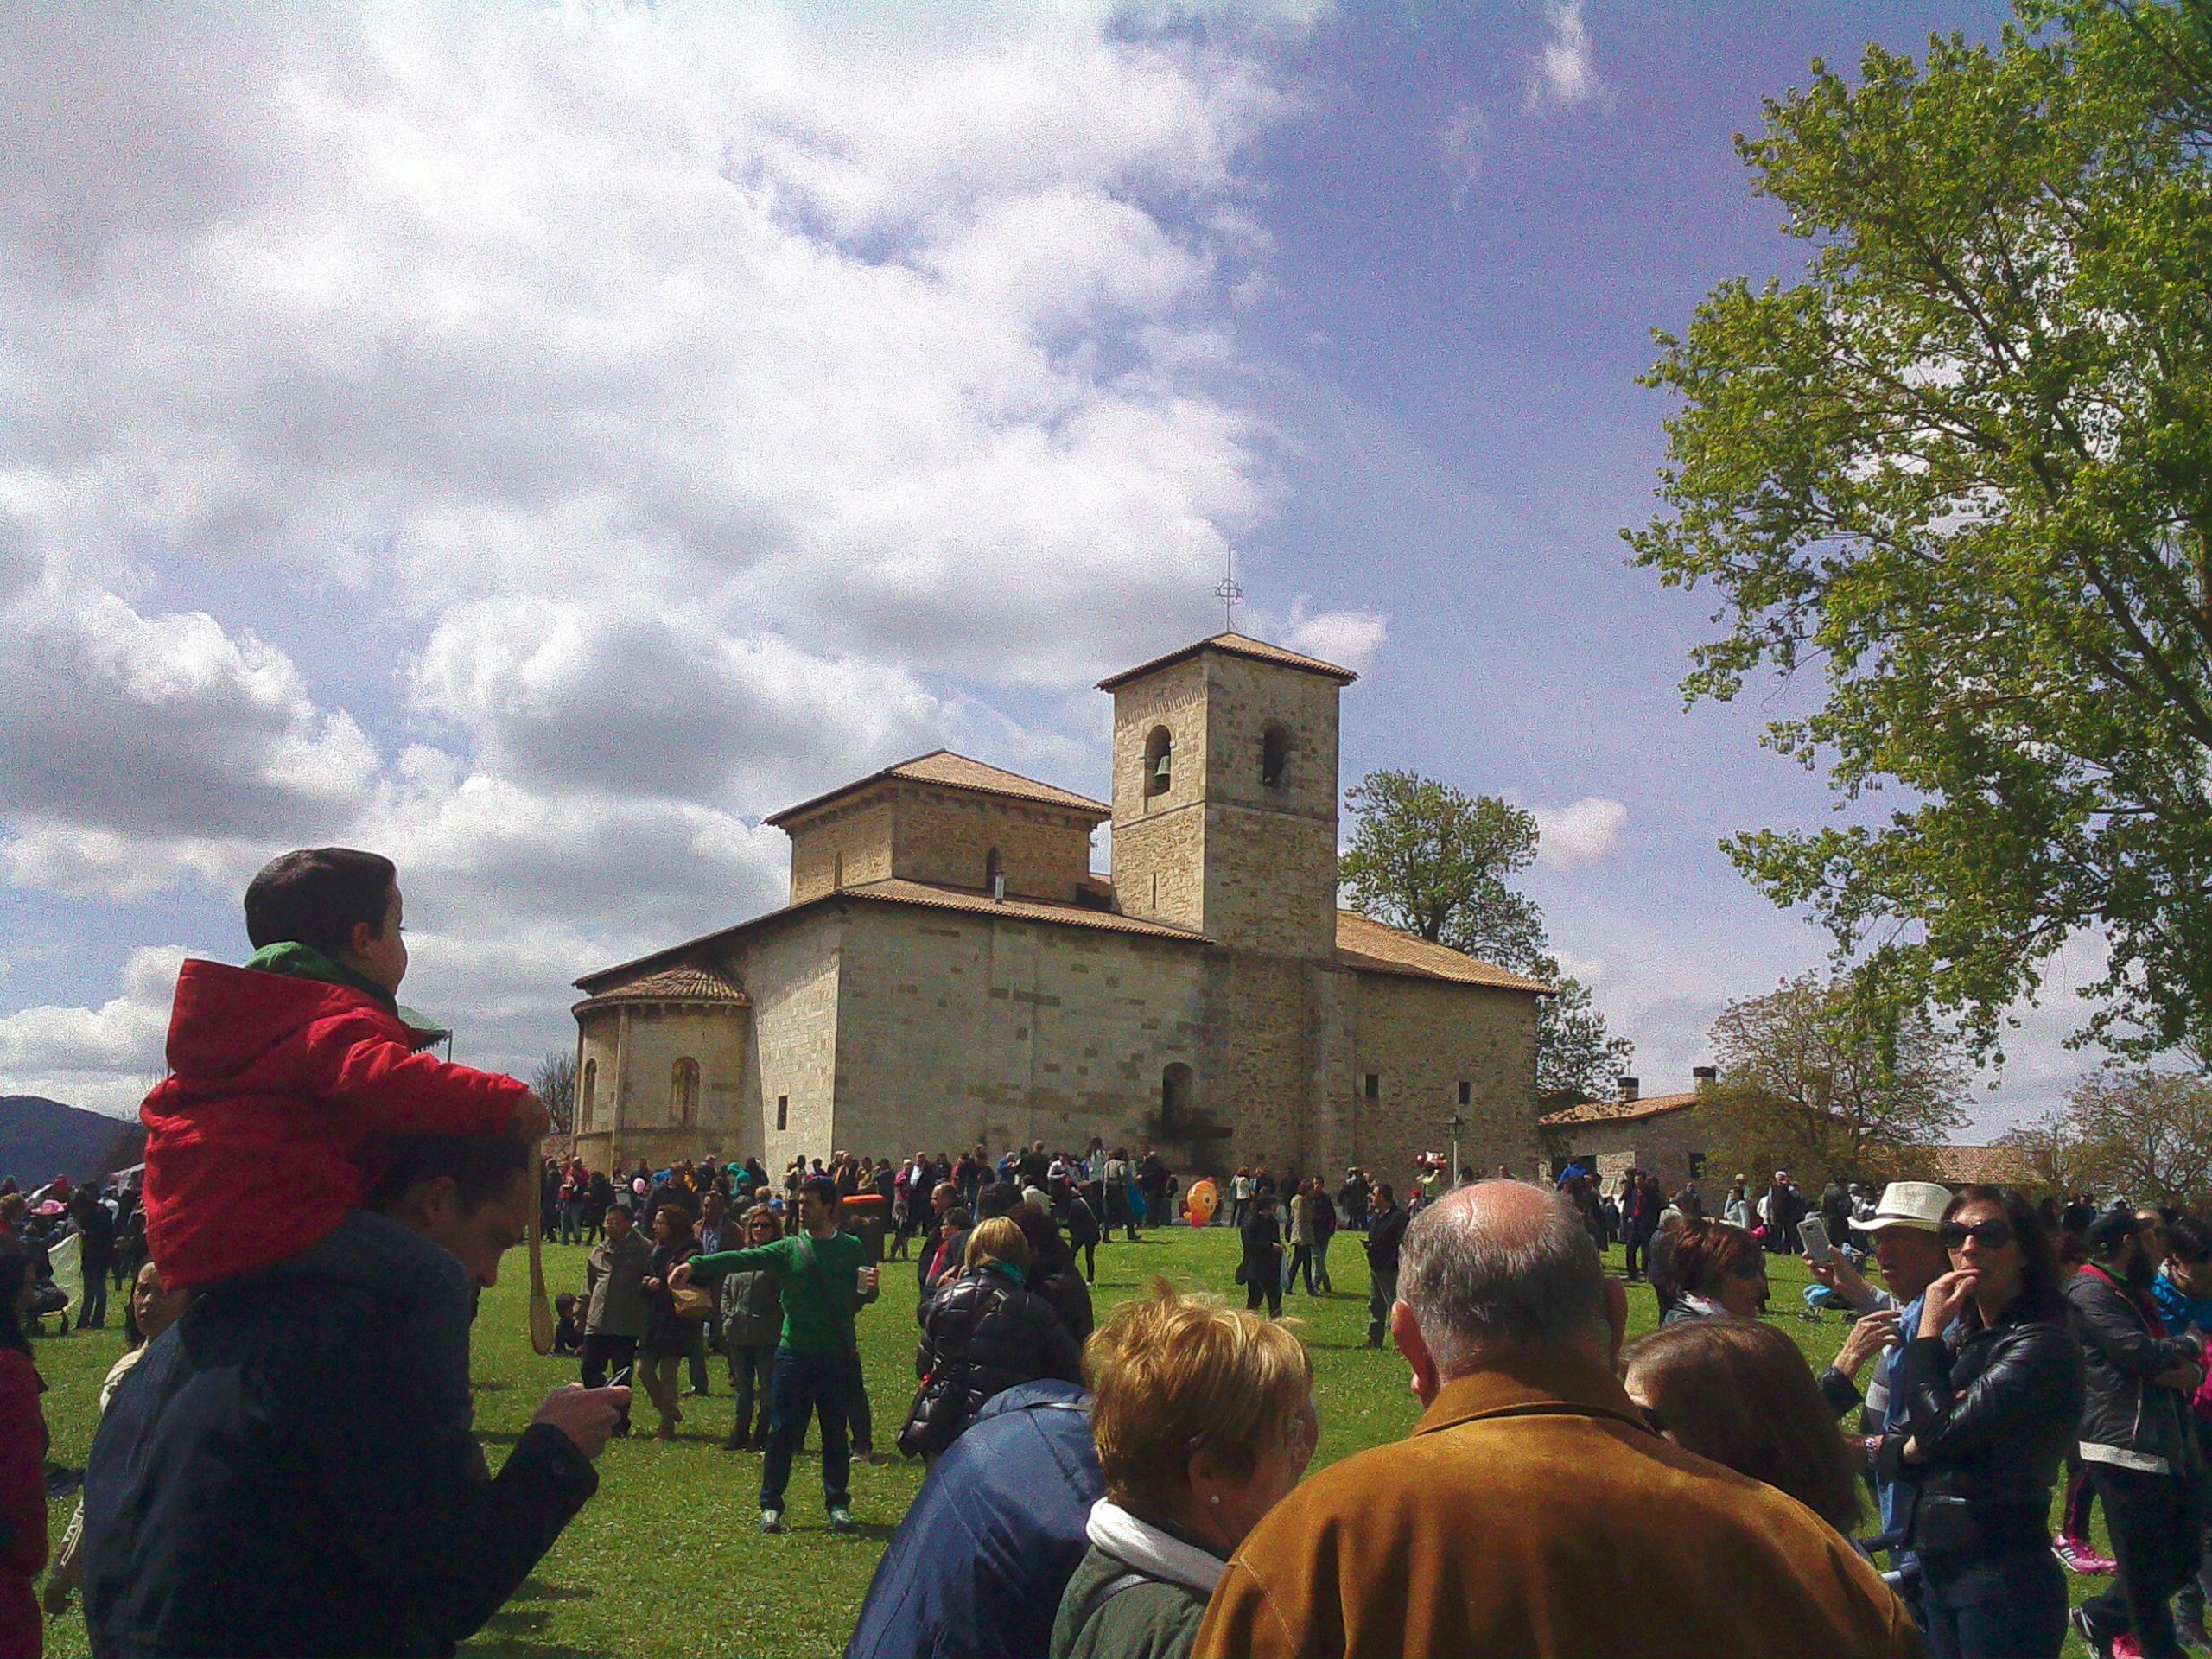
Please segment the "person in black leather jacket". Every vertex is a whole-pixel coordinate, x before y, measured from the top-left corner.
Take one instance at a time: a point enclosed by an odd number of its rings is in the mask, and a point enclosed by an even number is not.
[[[2060,1460],[2074,1438],[2085,1394],[2082,1358],[2066,1329],[2054,1244],[2032,1205],[2011,1189],[1970,1185],[1955,1196],[1944,1214],[1942,1236],[1954,1268],[1930,1284],[1899,1367],[1904,1418],[1885,1435],[1879,1459],[1884,1478],[1906,1483],[1904,1542],[1920,1556],[1930,1659],[2055,1659],[2067,1629],[2067,1586],[2050,1551],[2049,1517]]]
[[[2070,1327],[2082,1349],[2087,1376],[2087,1404],[2079,1427],[2080,1451],[2091,1484],[2103,1504],[2118,1566],[2115,1586],[2077,1607],[2072,1618],[2094,1655],[2109,1654],[2120,1634],[2131,1630],[2146,1659],[2176,1659],[2181,1651],[2169,1601],[2196,1573],[2202,1522],[2199,1444],[2189,1401],[2202,1377],[2201,1344],[2194,1338],[2168,1333],[2151,1289],[2164,1250],[2164,1226],[2155,1211],[2144,1215],[2123,1210],[2099,1217],[2084,1236],[2090,1258],[2064,1287]]]
[[[1024,1281],[1034,1255],[1018,1223],[1009,1216],[981,1221],[969,1237],[965,1268],[942,1282],[918,1316],[924,1332],[916,1362],[921,1384],[898,1445],[907,1455],[935,1458],[955,1442],[986,1402],[1008,1388],[1047,1377],[1081,1382],[1081,1350],[1051,1301],[1027,1288]]]

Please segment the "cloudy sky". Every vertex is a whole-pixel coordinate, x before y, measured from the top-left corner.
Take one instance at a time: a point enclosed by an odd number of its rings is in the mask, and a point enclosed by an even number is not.
[[[169,985],[182,955],[242,956],[237,894],[272,850],[334,840],[385,849],[402,862],[415,963],[407,995],[458,1024],[461,1058],[516,1068],[566,1042],[575,974],[768,907],[784,887],[786,844],[764,812],[938,744],[1103,796],[1109,710],[1096,677],[1220,626],[1211,589],[1232,539],[1248,599],[1238,626],[1362,670],[1344,703],[1344,774],[1406,766],[1535,808],[1547,835],[1534,885],[1562,952],[1636,1043],[1647,1091],[1685,1086],[1719,1005],[1820,962],[1822,937],[1757,898],[1715,849],[1724,833],[1823,816],[1821,785],[1758,747],[1781,692],[1684,714],[1676,685],[1709,606],[1626,567],[1618,530],[1649,516],[1664,404],[1632,380],[1715,282],[1795,267],[1730,142],[1819,57],[1853,62],[1870,36],[1911,51],[1935,29],[1992,35],[2002,12],[1978,3],[1386,3],[870,4],[6,9],[0,31],[0,1087],[123,1111],[158,1071]],[[2049,1103],[2084,1060],[2060,1048],[2089,964],[2069,963],[1980,1111],[1985,1131]]]

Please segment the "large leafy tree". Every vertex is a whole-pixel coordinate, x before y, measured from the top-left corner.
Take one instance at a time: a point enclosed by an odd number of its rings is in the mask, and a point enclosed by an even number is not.
[[[1632,1058],[1633,1044],[1611,1033],[1587,987],[1562,972],[1549,947],[1541,909],[1510,881],[1535,861],[1541,832],[1534,814],[1494,796],[1471,797],[1409,771],[1374,771],[1346,793],[1355,824],[1339,868],[1339,881],[1353,907],[1379,921],[1557,987],[1557,994],[1539,1004],[1537,1084],[1540,1093],[1605,1094]]]
[[[2008,1133],[2002,1140],[2025,1154],[2046,1184],[2061,1190],[2126,1195],[2137,1201],[2179,1206],[2198,1204],[2212,1179],[2212,1084],[2201,1076],[2153,1067],[2109,1068],[2083,1077],[2069,1093],[2064,1108],[2043,1121]]]
[[[1807,974],[1764,995],[1729,1002],[1711,1031],[1719,1079],[1699,1110],[1709,1156],[1747,1173],[1787,1166],[1798,1177],[1881,1178],[1918,1172],[1922,1149],[1945,1141],[1963,1122],[1967,1071],[1955,1040],[1917,1010],[1895,1013],[1870,1020],[1850,984]]]
[[[1840,795],[1836,824],[1809,833],[1754,830],[1725,843],[1738,865],[1776,903],[1813,910],[1878,1002],[1925,1001],[1959,1017],[1977,1055],[1999,1052],[2005,1007],[2037,992],[2051,955],[2080,930],[2101,932],[2110,952],[2086,1033],[2147,1052],[2212,1037],[2212,11],[2196,0],[2033,3],[1994,48],[1934,40],[1923,64],[1870,47],[1855,84],[1816,64],[1809,88],[1767,105],[1764,130],[1738,148],[1811,255],[1802,281],[1716,289],[1649,377],[1678,400],[1659,493],[1668,511],[1628,539],[1667,585],[1717,588],[1725,632],[1697,650],[1687,696],[1729,699],[1755,671],[1818,669],[1825,694],[1811,714],[1770,726],[1769,746],[1827,774]],[[1901,784],[1885,814],[1866,796]]]

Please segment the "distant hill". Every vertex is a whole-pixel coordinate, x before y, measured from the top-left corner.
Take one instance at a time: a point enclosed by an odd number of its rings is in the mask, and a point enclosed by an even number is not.
[[[105,1153],[119,1133],[134,1126],[133,1121],[92,1112],[41,1096],[18,1095],[0,1096],[0,1178],[11,1177],[27,1190],[52,1179],[59,1173],[79,1179],[95,1172]]]

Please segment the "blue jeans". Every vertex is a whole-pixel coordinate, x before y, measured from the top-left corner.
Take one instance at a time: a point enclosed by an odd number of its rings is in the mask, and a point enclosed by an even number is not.
[[[1926,1614],[1926,1644],[1929,1659],[2056,1659],[2067,1630],[2068,1593],[2063,1574],[2045,1545],[1989,1555],[1923,1555],[1921,1605]]]
[[[844,1508],[848,1500],[850,1453],[848,1436],[849,1382],[852,1363],[846,1356],[802,1353],[781,1345],[776,1351],[770,1382],[770,1424],[763,1470],[760,1508],[781,1513],[795,1454],[805,1434],[810,1419],[818,1415],[822,1432],[823,1488],[827,1509]]]

